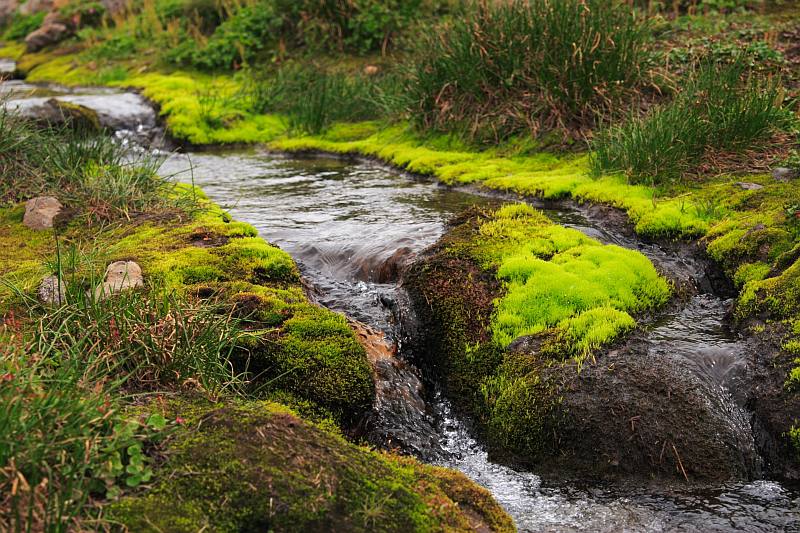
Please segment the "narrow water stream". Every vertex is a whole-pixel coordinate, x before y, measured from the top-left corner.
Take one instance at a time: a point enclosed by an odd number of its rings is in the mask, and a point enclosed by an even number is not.
[[[447,219],[471,204],[492,204],[496,200],[405,177],[373,164],[350,164],[335,159],[285,160],[254,151],[226,152],[173,156],[164,163],[161,174],[176,175],[182,181],[195,180],[213,200],[230,210],[236,218],[253,224],[264,238],[286,250],[296,259],[306,279],[313,285],[319,302],[394,337],[393,310],[398,295],[397,274],[401,264],[442,236]],[[800,490],[762,479],[699,489],[610,485],[578,485],[518,471],[492,462],[465,422],[454,416],[446,400],[431,393],[421,396],[413,392],[422,385],[415,369],[409,365],[396,365],[385,373],[384,389],[405,388],[412,393],[382,404],[378,427],[394,443],[428,461],[456,468],[489,489],[514,518],[521,531],[583,532],[659,531],[800,531]],[[649,325],[645,337],[647,356],[679,358],[720,392],[716,403],[729,411],[729,418],[749,434],[748,415],[736,393],[746,365],[740,339],[725,326],[725,315],[729,302],[710,294],[699,294],[679,310]],[[8,106],[32,111],[52,96],[96,109],[101,119],[122,141],[151,146],[160,135],[153,110],[137,94],[95,89],[77,90],[12,81],[0,83],[0,99],[10,99]],[[702,278],[702,266],[689,257],[611,231],[585,210],[566,207],[546,212],[554,220],[601,240],[642,251],[661,269],[682,281]],[[13,62],[0,62],[0,73],[13,71]]]
[[[397,293],[397,265],[440,238],[447,219],[469,205],[493,203],[490,198],[443,188],[431,182],[414,180],[369,163],[349,164],[336,159],[284,160],[256,152],[191,154],[194,180],[211,198],[230,210],[235,217],[253,224],[264,238],[286,250],[297,260],[305,277],[317,288],[321,303],[393,336],[392,309]],[[468,425],[454,416],[445,399],[429,395],[425,414],[435,432],[435,448],[418,452],[428,460],[460,470],[492,491],[524,531],[800,531],[800,492],[772,481],[762,480],[700,489],[607,485],[580,486],[541,478],[534,473],[520,472],[492,462],[480,444],[474,440]],[[650,325],[646,338],[648,355],[686,358],[701,376],[719,389],[720,401],[749,434],[748,416],[735,396],[737,380],[745,363],[735,334],[724,325],[727,302],[710,294],[697,295],[682,309]],[[644,245],[602,228],[577,211],[566,208],[547,212],[556,221],[582,230],[597,239],[639,249],[678,277],[694,277],[699,265],[653,245]],[[165,175],[186,171],[190,164],[186,156],[172,156],[161,170]],[[402,428],[385,428],[403,435]],[[398,416],[389,419],[398,424]],[[410,369],[408,379],[415,379]]]

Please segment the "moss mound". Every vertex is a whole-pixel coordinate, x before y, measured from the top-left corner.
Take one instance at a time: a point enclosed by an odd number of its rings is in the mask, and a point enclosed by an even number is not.
[[[303,293],[298,269],[288,254],[262,240],[252,226],[231,220],[229,215],[206,198],[201,191],[179,186],[172,192],[180,199],[193,198],[197,204],[191,213],[178,211],[157,216],[147,215],[94,232],[80,220],[74,220],[61,230],[60,241],[62,252],[74,246],[78,257],[84,257],[67,276],[86,284],[87,291],[101,276],[106,264],[114,261],[132,260],[141,265],[148,289],[220,301],[243,318],[250,332],[238,348],[240,371],[249,373],[254,388],[289,392],[330,411],[342,422],[357,417],[370,407],[374,393],[371,373],[364,349],[342,315],[311,304]],[[6,253],[0,253],[0,274],[24,292],[33,293],[44,275],[50,274],[57,247],[52,232],[33,232],[22,225],[24,206],[0,209],[0,243]],[[14,306],[18,297],[7,285],[0,285],[3,305]]]
[[[300,419],[286,408],[266,401],[203,408],[182,406],[177,409],[187,421],[167,446],[159,482],[148,491],[123,499],[108,508],[108,517],[135,531],[299,531],[514,531],[513,523],[486,491],[460,474],[440,468],[421,465],[415,461],[367,451]]]
[[[410,268],[404,279],[419,321],[414,349],[424,364],[440,376],[460,407],[475,415],[495,454],[535,463],[557,455],[562,448],[552,437],[563,430],[564,415],[561,405],[569,385],[575,382],[582,365],[590,365],[587,356],[596,354],[637,326],[633,316],[659,307],[668,300],[671,288],[644,256],[632,251],[594,241],[577,231],[556,225],[527,205],[513,204],[488,213],[475,210],[462,216],[447,235]]]

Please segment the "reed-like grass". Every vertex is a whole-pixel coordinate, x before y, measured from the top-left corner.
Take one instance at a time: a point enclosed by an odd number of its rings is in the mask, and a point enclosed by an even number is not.
[[[121,218],[130,218],[136,214],[155,209],[173,207],[167,197],[171,185],[170,180],[159,176],[157,170],[163,159],[159,156],[123,145],[111,137],[93,132],[74,130],[68,127],[48,128],[24,118],[3,107],[0,111],[0,202],[12,203],[45,194],[55,195],[66,205],[97,219],[109,220]]]
[[[269,112],[284,114],[288,119],[289,126],[292,130],[304,133],[318,134],[337,121],[358,121],[390,116],[403,107],[405,101],[401,93],[401,82],[395,74],[371,76],[363,74],[352,75],[339,72],[332,72],[313,66],[300,66],[290,65],[270,74],[252,76],[249,84],[250,106],[257,113]]]
[[[779,79],[761,77],[750,71],[742,60],[723,65],[708,63],[699,67],[686,87],[670,102],[656,108],[644,117],[634,116],[622,124],[609,127],[599,133],[593,143],[592,167],[595,173],[624,172],[631,183],[660,185],[669,183],[696,172],[713,158],[723,158],[750,150],[764,149],[774,133],[787,126],[789,117],[783,106],[784,95]]]
[[[418,58],[409,88],[414,104],[409,111],[419,127],[466,132],[473,139],[495,142],[523,133],[537,135],[554,130],[574,132],[593,124],[600,114],[613,111],[623,95],[635,89],[646,74],[650,62],[646,46],[649,35],[648,27],[629,5],[613,0],[513,0],[506,2],[476,2],[439,30],[424,37],[417,52]]]

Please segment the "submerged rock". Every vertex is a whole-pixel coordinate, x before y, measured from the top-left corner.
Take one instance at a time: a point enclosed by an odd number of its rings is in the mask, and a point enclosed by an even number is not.
[[[36,230],[52,229],[55,217],[60,213],[63,207],[59,200],[51,196],[32,198],[26,202],[26,207],[23,221],[24,225],[31,229]]]
[[[121,291],[137,287],[143,286],[143,277],[141,267],[136,263],[132,261],[118,261],[112,263],[107,267],[104,282],[95,289],[94,295],[96,299],[101,299],[112,295]]]
[[[357,321],[348,320],[365,350],[370,363],[375,384],[375,397],[372,410],[364,421],[362,431],[369,442],[385,448],[412,454],[418,457],[432,458],[441,454],[438,432],[432,418],[427,411],[422,381],[413,368],[397,357],[397,348],[386,339],[385,334]]]

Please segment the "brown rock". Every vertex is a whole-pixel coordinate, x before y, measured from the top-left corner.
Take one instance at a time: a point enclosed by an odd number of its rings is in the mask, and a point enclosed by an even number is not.
[[[46,24],[32,32],[25,38],[26,48],[26,52],[36,52],[50,45],[55,44],[66,38],[70,32],[66,25],[58,22]]]
[[[64,206],[54,197],[48,196],[46,197],[38,197],[27,201],[26,205],[26,209],[23,220],[24,225],[33,230],[37,230],[52,229],[54,219],[61,211]]]

